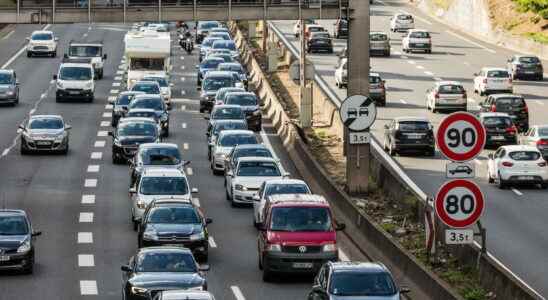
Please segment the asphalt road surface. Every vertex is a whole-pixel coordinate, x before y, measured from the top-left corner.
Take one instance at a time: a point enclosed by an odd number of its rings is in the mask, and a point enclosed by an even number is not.
[[[387,105],[377,109],[377,120],[373,127],[372,131],[382,144],[383,138],[383,126],[392,119],[399,116],[419,116],[429,118],[436,128],[446,114],[433,114],[425,108],[425,91],[432,86],[436,80],[452,80],[461,81],[468,93],[468,111],[475,112],[483,98],[473,92],[473,75],[483,67],[505,67],[507,59],[516,52],[483,42],[453,29],[426,16],[404,2],[395,0],[377,1],[371,7],[371,31],[385,31],[391,34],[392,57],[371,57],[372,71],[380,73],[381,77],[386,80],[387,92]],[[548,232],[546,228],[546,212],[548,208],[548,191],[534,188],[517,188],[501,190],[487,182],[487,155],[493,151],[484,150],[476,160],[476,180],[486,197],[486,206],[481,222],[487,229],[487,247],[501,262],[543,295],[548,297],[548,257],[545,252],[548,247]],[[427,194],[434,196],[445,179],[445,165],[446,161],[438,151],[435,158],[425,157],[397,156],[396,160],[402,165],[407,173]],[[402,33],[390,33],[389,20],[394,13],[404,11],[411,13],[415,16],[415,27],[429,30],[432,35],[433,50],[431,54],[418,53],[404,54],[401,48]],[[531,125],[548,124],[548,80],[542,82],[524,81],[514,80],[515,92],[524,96],[529,108]],[[312,54],[308,56],[315,65],[316,71],[342,99],[346,98],[346,90],[335,87],[334,73],[337,62],[336,54]],[[294,21],[274,21],[275,26],[299,49],[298,41],[293,34]],[[334,20],[323,20],[318,22],[332,33]],[[346,45],[346,40],[336,40],[334,44],[336,53]],[[548,66],[548,61],[543,61],[544,67]]]

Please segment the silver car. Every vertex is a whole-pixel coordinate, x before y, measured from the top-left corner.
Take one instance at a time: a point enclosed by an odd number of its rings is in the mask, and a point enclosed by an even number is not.
[[[434,84],[434,86],[426,91],[426,107],[434,113],[444,110],[451,111],[467,111],[467,93],[462,84],[456,81],[439,81]]]
[[[19,103],[19,82],[16,78],[16,74],[14,70],[0,70],[0,103],[10,103],[14,106]]]
[[[57,115],[35,115],[30,118],[26,125],[20,125],[19,127],[21,131],[21,143],[20,150],[22,155],[28,154],[31,152],[46,151],[53,152],[57,152],[67,155],[69,148],[69,131],[72,127],[66,124],[61,116]]]
[[[386,56],[390,56],[390,49],[391,51],[390,43],[390,39],[387,33],[383,32],[370,32],[369,36],[370,42],[370,52],[372,55],[377,53],[380,55]]]
[[[219,134],[215,143],[211,147],[211,168],[214,175],[220,174],[224,174],[225,166],[225,160],[227,156],[236,145],[254,144],[258,144],[258,141],[253,131],[247,130],[224,130]]]
[[[542,154],[545,159],[548,159],[548,125],[535,125],[530,128],[522,137],[519,144],[525,145],[536,146]]]

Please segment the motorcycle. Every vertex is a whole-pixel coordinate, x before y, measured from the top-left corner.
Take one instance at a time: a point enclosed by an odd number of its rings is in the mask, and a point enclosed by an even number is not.
[[[189,54],[191,54],[194,48],[194,44],[193,42],[192,35],[182,34],[180,35],[179,36],[179,43],[182,48]]]

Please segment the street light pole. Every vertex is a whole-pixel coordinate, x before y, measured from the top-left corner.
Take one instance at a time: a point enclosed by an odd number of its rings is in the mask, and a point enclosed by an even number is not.
[[[306,39],[305,35],[306,31],[306,25],[304,21],[303,11],[302,6],[302,0],[299,0],[299,4],[300,40],[300,47],[299,66],[300,74],[299,78],[300,88],[300,108],[299,112],[300,120],[300,126],[303,128],[308,128],[312,126],[312,92],[311,87],[309,87],[307,79],[308,75],[306,71],[306,52]]]

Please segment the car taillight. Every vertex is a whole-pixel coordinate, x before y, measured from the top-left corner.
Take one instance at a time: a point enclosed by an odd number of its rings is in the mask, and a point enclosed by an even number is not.
[[[506,128],[506,132],[512,135],[515,135],[517,131],[517,129],[515,125],[514,125],[511,127]]]
[[[527,112],[528,114],[528,106],[525,105],[524,108],[524,112]]]
[[[439,94],[437,91],[434,95],[435,98],[438,99],[439,99]]]
[[[548,145],[548,140],[544,139],[537,141],[536,144],[537,146],[542,145]]]
[[[484,78],[483,81],[484,84],[487,84],[487,78]]]
[[[496,105],[493,104],[491,107],[491,112],[496,112]]]
[[[542,162],[538,163],[538,166],[541,167],[546,167],[547,165],[547,163],[545,162]]]
[[[513,163],[505,161],[506,162],[502,162],[502,165],[506,167],[512,167],[513,165]]]

